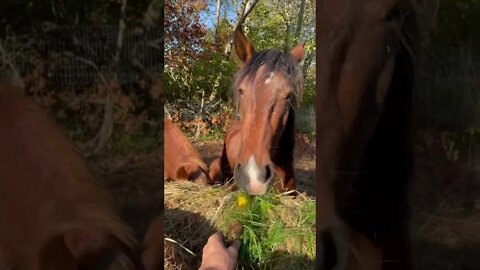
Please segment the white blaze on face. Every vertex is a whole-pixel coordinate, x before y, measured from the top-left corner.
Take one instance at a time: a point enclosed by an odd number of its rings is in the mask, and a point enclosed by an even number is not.
[[[250,195],[261,195],[265,194],[268,188],[268,182],[265,182],[264,179],[260,179],[261,175],[260,174],[261,170],[256,163],[253,154],[249,159],[245,169],[247,176],[249,179],[247,186],[247,190]]]
[[[269,77],[265,80],[265,84],[269,84],[273,78],[274,76],[275,78],[275,73],[274,72],[270,72]]]
[[[253,154],[249,159],[247,163],[246,168],[247,174],[250,180],[258,180],[260,172],[260,168],[258,167],[256,163]]]

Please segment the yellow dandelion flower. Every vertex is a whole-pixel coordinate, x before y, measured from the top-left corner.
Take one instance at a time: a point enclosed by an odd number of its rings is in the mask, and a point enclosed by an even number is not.
[[[247,204],[248,200],[247,196],[243,195],[239,195],[237,198],[237,204],[240,208],[241,207]]]

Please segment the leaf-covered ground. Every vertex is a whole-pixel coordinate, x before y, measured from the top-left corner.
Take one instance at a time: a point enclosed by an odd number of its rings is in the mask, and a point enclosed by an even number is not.
[[[479,159],[468,165],[463,162],[454,163],[442,158],[425,153],[417,153],[416,167],[411,204],[413,209],[412,232],[415,241],[413,251],[417,269],[462,270],[469,270],[480,269],[480,163]]]

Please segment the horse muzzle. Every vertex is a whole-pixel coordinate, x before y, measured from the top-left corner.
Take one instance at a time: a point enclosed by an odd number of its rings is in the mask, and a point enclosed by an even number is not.
[[[234,179],[236,183],[239,187],[243,189],[250,195],[256,195],[260,196],[265,194],[268,190],[272,182],[274,174],[273,164],[270,162],[266,165],[260,165],[256,162],[254,157],[252,155],[248,160],[247,164],[237,163],[234,168]]]

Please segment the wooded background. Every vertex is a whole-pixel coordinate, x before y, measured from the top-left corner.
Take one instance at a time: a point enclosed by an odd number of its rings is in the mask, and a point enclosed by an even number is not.
[[[425,0],[420,2],[422,8],[419,13],[421,26],[424,32],[420,54],[416,60],[418,64],[417,88],[415,90],[415,108],[416,123],[420,134],[431,133],[441,134],[441,142],[447,156],[452,159],[463,157],[473,161],[474,156],[479,156],[480,152],[478,148],[480,140],[480,78],[478,73],[480,66],[480,34],[478,30],[480,25],[480,0]],[[420,137],[425,139],[425,135]],[[428,141],[430,136],[426,136]]]
[[[196,139],[200,138],[211,139],[223,138],[223,133],[233,115],[233,107],[230,102],[231,94],[231,85],[234,74],[238,69],[238,64],[232,43],[232,34],[237,25],[242,24],[245,33],[257,51],[273,48],[289,51],[301,42],[305,43],[306,54],[301,64],[306,82],[303,98],[297,116],[299,133],[314,134],[315,125],[314,110],[315,80],[315,0],[294,1],[290,0],[220,0],[210,1],[206,0],[194,1],[180,0],[165,2],[165,105],[167,113]]]
[[[123,151],[142,150],[150,149],[159,142],[160,124],[163,111],[160,103],[163,63],[163,0],[141,0],[137,1],[119,0],[95,0],[77,1],[55,0],[9,0],[0,2],[0,73],[12,76],[23,86],[27,94],[32,96],[62,124],[76,143],[88,153],[94,153],[108,147]]]
[[[231,33],[239,22],[243,22],[246,34],[252,41],[256,49],[264,49],[274,47],[287,50],[301,41],[306,42],[306,57],[302,64],[306,81],[305,94],[302,101],[298,126],[300,132],[314,132],[315,64],[315,1],[307,0],[298,1],[288,0],[199,0],[195,1],[179,0],[168,0],[165,7],[165,88],[166,110],[197,138],[214,131],[219,123],[227,123],[225,114],[231,115],[233,107],[229,104],[231,79],[238,66],[232,48]],[[415,120],[421,142],[431,139],[441,145],[447,155],[454,159],[461,155],[474,156],[480,138],[480,81],[477,73],[480,66],[480,30],[480,0],[417,0],[417,10],[423,35],[421,49],[415,60],[418,65],[417,87],[415,91]]]
[[[193,123],[189,129],[194,136],[207,136],[213,132],[218,123],[225,123],[233,111],[229,101],[231,79],[238,66],[231,46],[231,33],[236,25],[243,20],[245,31],[257,49],[271,48],[290,49],[299,42],[306,42],[306,58],[302,64],[306,80],[305,94],[300,108],[299,127],[310,133],[314,130],[315,61],[315,0],[194,0],[152,0],[91,0],[81,1],[59,0],[8,0],[0,2],[0,71],[18,76],[29,94],[45,106],[66,128],[74,140],[95,150],[100,149],[116,138],[126,143],[132,136],[152,138],[150,142],[138,142],[134,144],[149,146],[158,134],[158,119],[162,117],[161,103],[156,101],[161,95],[160,86],[165,83],[165,108],[174,116]],[[441,133],[450,138],[444,147],[451,156],[460,155],[474,156],[480,140],[480,81],[477,73],[480,63],[480,0],[418,0],[420,19],[424,33],[421,53],[415,58],[419,67],[415,95],[416,122],[418,130],[424,133]],[[163,58],[165,58],[165,81],[162,82]],[[162,52],[163,32],[165,30],[165,56]],[[165,8],[165,22],[162,16]]]

